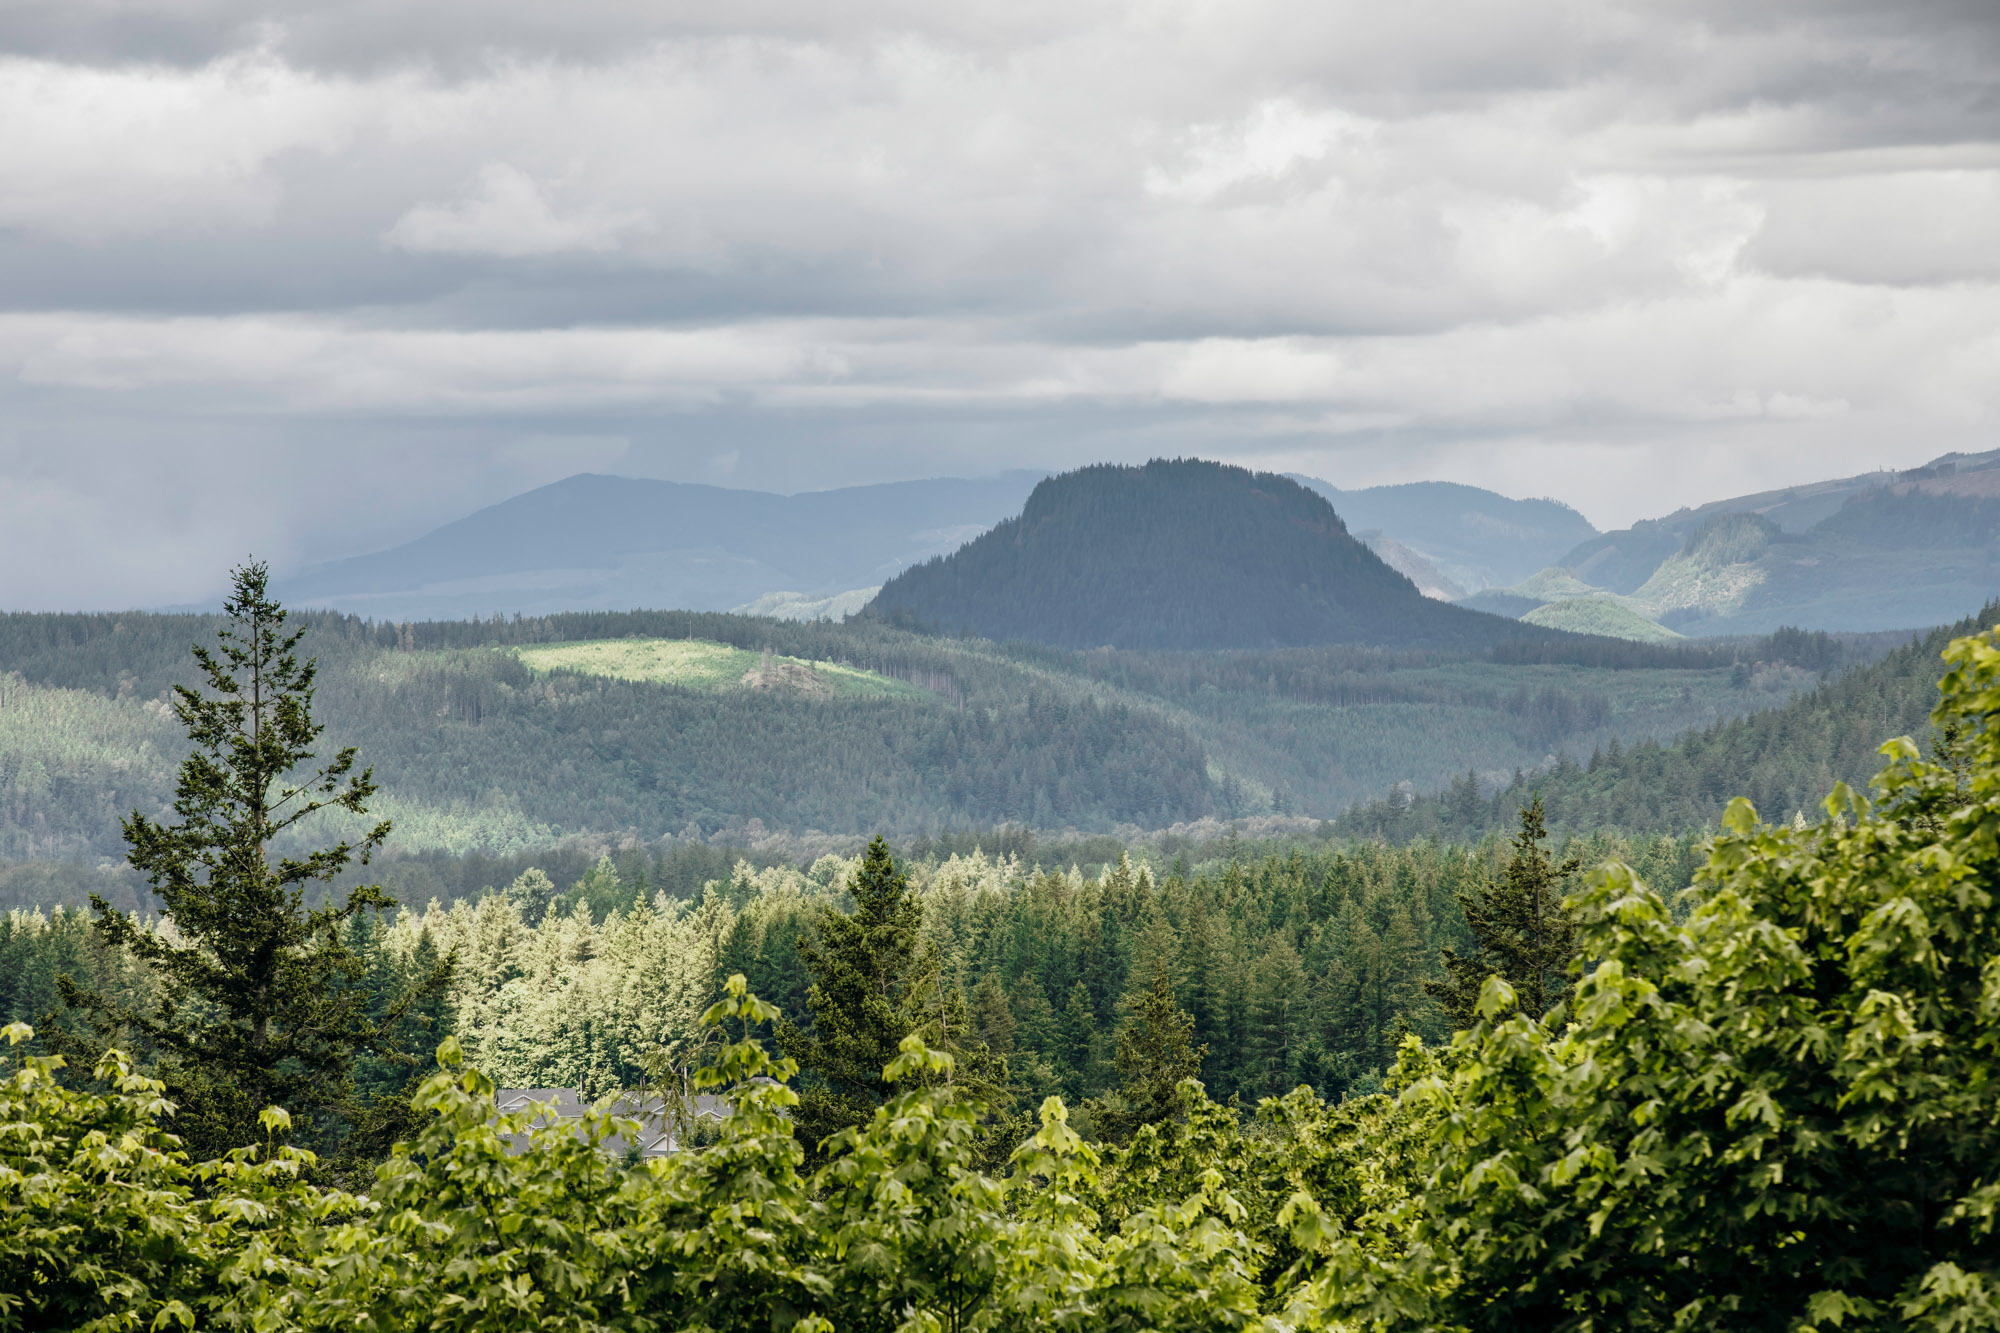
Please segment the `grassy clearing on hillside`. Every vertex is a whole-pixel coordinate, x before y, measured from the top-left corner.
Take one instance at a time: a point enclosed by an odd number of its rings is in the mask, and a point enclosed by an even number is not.
[[[1620,600],[1599,596],[1571,598],[1547,604],[1520,617],[1523,622],[1578,633],[1656,643],[1680,642],[1683,636],[1642,616]]]
[[[764,679],[762,653],[711,641],[688,639],[610,639],[524,646],[513,649],[526,666],[540,672],[565,671],[635,682],[660,683],[707,691],[762,687],[792,693],[858,698],[888,698],[932,701],[931,692],[890,677],[835,662],[773,655],[771,678]]]

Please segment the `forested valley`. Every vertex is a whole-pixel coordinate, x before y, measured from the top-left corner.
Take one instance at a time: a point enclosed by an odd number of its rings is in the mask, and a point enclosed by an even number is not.
[[[875,830],[902,837],[1005,824],[1125,837],[1207,819],[1334,818],[1394,787],[1429,793],[1472,770],[1487,794],[1564,756],[1658,740],[1781,703],[1892,645],[1876,638],[1786,634],[1716,646],[1666,648],[1577,638],[1451,653],[1337,645],[1256,652],[1088,652],[927,636],[864,618],[837,625],[690,613],[602,613],[510,621],[377,625],[339,616],[305,615],[330,742],[360,745],[382,779],[381,809],[397,823],[390,855],[507,856],[581,837],[719,842],[749,851],[762,829],[838,835],[846,852]],[[91,870],[123,859],[117,820],[130,809],[165,810],[182,742],[167,692],[186,672],[188,646],[214,632],[214,617],[0,615],[0,906],[83,902]],[[712,649],[702,662],[536,665],[565,645],[640,653],[649,646]],[[1683,810],[1666,808],[1628,832],[1681,832]],[[136,906],[130,883],[100,883]],[[732,652],[731,677],[705,670]],[[760,672],[767,651],[784,669]]]
[[[1476,774],[1461,775],[1441,791],[1404,790],[1356,807],[1342,823],[1350,835],[1467,840],[1509,827],[1522,804],[1533,794],[1544,800],[1552,825],[1573,830],[1651,830],[1714,827],[1730,799],[1746,796],[1762,810],[1803,815],[1813,810],[1837,781],[1862,788],[1879,763],[1879,748],[1887,737],[1910,736],[1929,741],[1943,648],[1953,639],[2000,624],[2000,606],[1989,605],[1978,616],[1909,641],[1874,664],[1830,678],[1784,706],[1717,723],[1666,744],[1649,739],[1622,747],[1615,740],[1585,758],[1564,754],[1543,770],[1518,775],[1495,791],[1482,790]]]

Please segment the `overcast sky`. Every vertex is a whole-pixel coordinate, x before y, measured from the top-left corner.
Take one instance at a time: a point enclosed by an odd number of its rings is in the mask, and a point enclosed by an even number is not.
[[[1567,500],[1604,528],[1724,495],[2000,444],[2000,7],[1991,0],[1575,0],[1004,0],[738,0],[730,5],[592,0],[28,0],[0,13],[0,607],[128,606],[208,597],[228,561],[253,548],[283,567],[384,546],[525,488],[585,469],[781,490],[1193,452],[1357,485],[1438,477]]]

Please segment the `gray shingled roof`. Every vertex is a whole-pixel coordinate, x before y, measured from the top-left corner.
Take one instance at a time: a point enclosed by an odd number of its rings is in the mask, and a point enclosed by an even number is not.
[[[578,1122],[594,1104],[584,1101],[578,1088],[526,1088],[496,1090],[495,1111],[505,1114],[538,1109],[535,1124]],[[642,1158],[662,1157],[676,1151],[675,1127],[668,1122],[663,1098],[627,1093],[614,1098],[609,1105],[611,1115],[636,1120],[642,1126],[637,1145]],[[726,1098],[709,1094],[696,1094],[690,1101],[695,1120],[721,1121],[731,1112]],[[606,1138],[602,1148],[612,1156],[623,1157],[632,1147],[621,1135]],[[508,1135],[510,1151],[524,1151],[528,1140],[526,1134]]]

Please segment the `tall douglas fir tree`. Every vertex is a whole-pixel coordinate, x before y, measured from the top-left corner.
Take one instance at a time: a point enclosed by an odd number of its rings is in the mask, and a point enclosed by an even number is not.
[[[983,1043],[974,1044],[971,1020],[963,996],[946,981],[938,954],[921,935],[923,909],[883,838],[874,837],[847,886],[856,906],[852,913],[824,912],[797,946],[812,981],[806,996],[812,1017],[810,1031],[781,1020],[776,1036],[783,1053],[797,1061],[804,1075],[794,1122],[806,1151],[816,1154],[819,1143],[839,1130],[866,1122],[892,1092],[883,1069],[898,1057],[901,1040],[915,1032],[931,1047],[954,1054],[953,1080],[966,1092],[985,1099],[996,1098],[1006,1075]]]
[[[1156,966],[1147,989],[1135,998],[1130,1018],[1118,1034],[1114,1064],[1123,1082],[1115,1092],[1089,1104],[1098,1130],[1109,1142],[1124,1143],[1143,1125],[1163,1123],[1178,1111],[1177,1088],[1182,1079],[1197,1078],[1208,1047],[1192,1043],[1195,1019],[1177,1004],[1167,970],[1163,963]]]
[[[1543,845],[1548,836],[1540,795],[1521,811],[1519,832],[1512,841],[1512,855],[1498,880],[1478,892],[1460,895],[1460,903],[1476,945],[1465,955],[1447,946],[1441,952],[1445,978],[1424,983],[1424,991],[1436,999],[1455,1028],[1469,1028],[1475,1020],[1480,989],[1488,976],[1498,975],[1514,989],[1522,1012],[1540,1019],[1567,991],[1569,966],[1578,954],[1578,921],[1563,908],[1564,885],[1581,867],[1574,857],[1557,864]]]
[[[290,1111],[296,1135],[323,1148],[356,1119],[351,1076],[357,1055],[376,1049],[402,1006],[370,1016],[364,961],[349,945],[349,923],[361,914],[395,905],[378,886],[356,887],[340,901],[308,906],[307,885],[331,882],[353,863],[366,864],[390,831],[389,821],[375,822],[360,839],[293,855],[277,855],[273,843],[322,810],[365,816],[376,785],[351,746],[307,771],[324,728],[312,715],[316,665],[296,656],[303,629],[286,630],[287,613],[269,597],[267,566],[255,561],[236,570],[216,648],[194,647],[207,690],[176,686],[173,707],[194,748],[179,770],[171,824],[135,812],[123,822],[131,864],[146,877],[164,908],[169,929],[146,930],[95,896],[96,928],[108,947],[125,949],[151,967],[161,983],[159,1004],[151,1011],[120,1005],[68,983],[65,998],[90,1012],[100,1033],[122,1028],[156,1052],[168,1096],[179,1107],[173,1125],[196,1160],[263,1139],[258,1113],[273,1104]],[[417,981],[404,1001],[442,989],[449,961]]]

